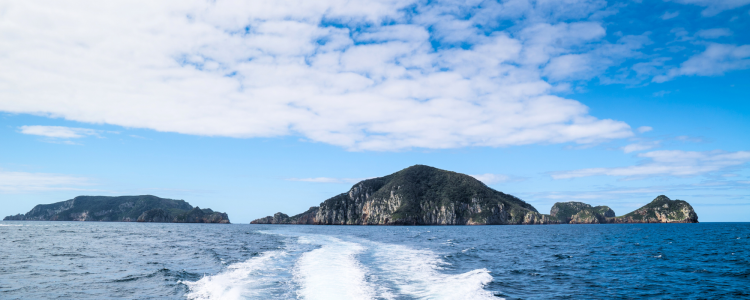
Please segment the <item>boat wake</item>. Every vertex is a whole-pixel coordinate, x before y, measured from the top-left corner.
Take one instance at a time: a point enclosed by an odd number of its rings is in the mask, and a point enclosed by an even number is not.
[[[483,288],[493,280],[487,269],[478,269],[460,274],[448,274],[443,272],[448,264],[441,259],[439,255],[428,250],[419,250],[400,245],[388,244],[359,239],[310,234],[306,235],[296,234],[288,237],[286,249],[264,252],[244,262],[229,265],[223,272],[210,276],[206,276],[197,281],[181,281],[189,288],[188,299],[330,299],[499,299]]]

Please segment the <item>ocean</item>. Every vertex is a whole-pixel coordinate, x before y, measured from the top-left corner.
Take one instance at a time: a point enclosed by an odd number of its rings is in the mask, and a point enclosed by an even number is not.
[[[644,224],[499,226],[314,226],[292,225],[122,223],[76,222],[18,222],[0,222],[0,299],[415,299],[750,299],[750,223]]]

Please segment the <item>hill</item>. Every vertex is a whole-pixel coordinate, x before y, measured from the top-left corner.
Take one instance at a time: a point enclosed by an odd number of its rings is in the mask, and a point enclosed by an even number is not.
[[[592,207],[591,205],[579,202],[561,202],[555,203],[551,210],[550,215],[555,216],[563,223],[580,224],[626,223],[698,223],[698,217],[690,204],[682,200],[671,200],[666,196],[660,195],[651,202],[634,211],[619,217],[615,217],[615,213],[608,206],[602,206]]]
[[[471,225],[494,224],[543,224],[558,223],[557,219],[540,213],[531,205],[516,197],[494,190],[478,180],[470,176],[423,165],[416,165],[383,177],[364,180],[354,185],[348,192],[337,195],[321,203],[319,207],[312,207],[307,211],[291,217],[282,213],[255,220],[252,224],[310,224],[333,225]]]
[[[121,222],[164,222],[187,223],[230,223],[226,213],[215,212],[210,209],[195,208],[183,200],[177,200],[162,198],[150,195],[140,196],[121,196],[117,197],[99,196],[79,196],[72,199],[51,204],[41,204],[36,206],[26,214],[20,214],[6,217],[2,220],[64,221],[98,221]]]

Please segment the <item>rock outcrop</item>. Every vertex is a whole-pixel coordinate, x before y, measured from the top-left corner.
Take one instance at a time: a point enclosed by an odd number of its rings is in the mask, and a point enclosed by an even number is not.
[[[592,207],[591,205],[579,202],[561,202],[555,203],[551,210],[550,215],[559,219],[561,223],[580,224],[630,223],[698,223],[698,218],[692,207],[686,201],[678,200],[672,200],[661,194],[650,203],[632,212],[620,217],[615,217],[615,212],[606,206],[600,206]]]
[[[188,203],[183,200],[166,199],[150,195],[142,196],[123,196],[117,197],[95,196],[80,196],[70,200],[49,204],[36,206],[26,214],[21,214],[5,217],[4,220],[56,221],[99,221],[122,222],[166,222],[189,223],[230,223],[226,213],[215,212],[209,209],[194,208]]]
[[[579,202],[563,202],[554,204],[549,215],[541,214],[531,205],[516,197],[492,189],[471,176],[422,165],[416,165],[390,175],[361,181],[353,186],[348,192],[337,195],[302,213],[292,216],[280,212],[273,215],[253,220],[251,224],[299,224],[322,225],[470,225],[511,224],[594,224],[619,223],[698,223],[697,216],[689,204],[681,200],[671,200],[663,195],[637,210],[621,217],[616,217],[615,212],[607,206],[594,206]]]
[[[333,197],[321,203],[319,207],[312,207],[306,212],[290,217],[282,213],[254,220],[252,224],[303,224],[336,225],[471,225],[498,224],[554,224],[559,222],[556,218],[539,213],[534,207],[518,198],[492,189],[471,176],[422,165],[416,165],[387,176],[365,180],[354,185],[348,192]]]
[[[608,219],[609,223],[698,223],[698,217],[692,207],[688,202],[681,200],[672,200],[661,194],[650,203],[634,211],[622,216],[616,218]]]
[[[615,217],[615,214],[613,210],[607,206],[599,206],[593,207],[588,204],[580,202],[559,202],[554,204],[550,212],[550,215],[557,218],[561,223],[582,224],[592,224],[607,223],[607,218]]]

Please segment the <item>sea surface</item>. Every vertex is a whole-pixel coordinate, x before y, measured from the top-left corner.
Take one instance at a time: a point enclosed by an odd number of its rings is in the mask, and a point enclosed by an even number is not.
[[[0,299],[380,299],[750,299],[750,223],[648,224],[498,226],[340,226],[181,224],[69,222],[17,222],[0,222]]]

